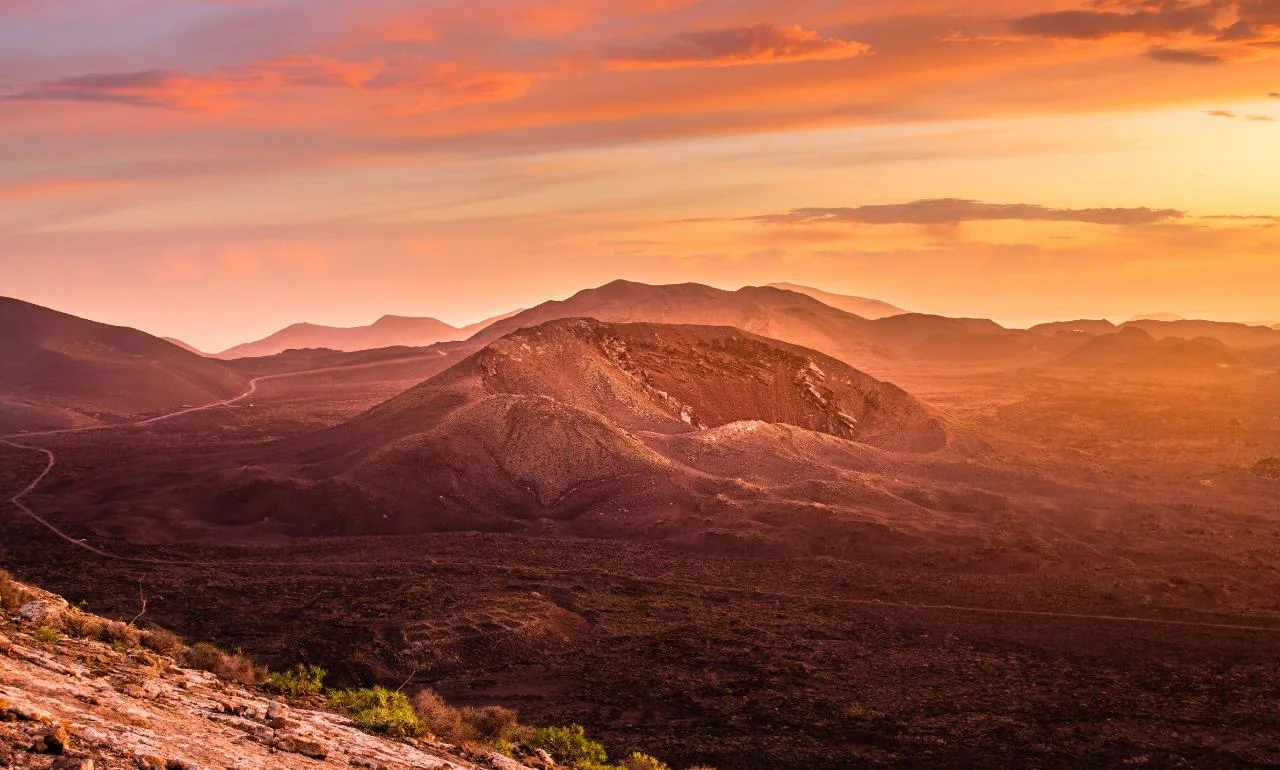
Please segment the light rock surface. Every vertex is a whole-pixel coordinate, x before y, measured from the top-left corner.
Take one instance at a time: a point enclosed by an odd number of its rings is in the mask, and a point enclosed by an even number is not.
[[[123,654],[102,643],[63,636],[56,645],[39,641],[31,632],[70,610],[56,597],[44,594],[13,617],[0,611],[0,768],[86,770],[316,770],[320,768],[381,768],[385,770],[529,770],[525,765],[503,758],[467,758],[431,741],[399,741],[361,732],[344,716],[323,711],[286,707],[260,692],[223,681],[208,673],[178,668],[169,658]]]

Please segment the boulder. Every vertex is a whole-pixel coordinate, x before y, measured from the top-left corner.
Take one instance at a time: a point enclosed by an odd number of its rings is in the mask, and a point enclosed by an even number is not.
[[[288,726],[288,709],[283,704],[276,702],[272,702],[268,707],[266,712],[265,719],[266,724],[272,728],[279,729]]]
[[[35,740],[32,747],[33,753],[42,754],[62,755],[69,747],[70,741],[70,735],[65,725],[57,725],[46,733]]]
[[[294,747],[294,751],[299,754],[314,759],[323,760],[327,758],[330,753],[330,748],[324,743],[314,739],[303,737],[293,737]]]
[[[23,605],[18,611],[19,616],[24,620],[35,625],[48,626],[58,626],[61,622],[65,608],[53,602],[42,600],[35,600]]]

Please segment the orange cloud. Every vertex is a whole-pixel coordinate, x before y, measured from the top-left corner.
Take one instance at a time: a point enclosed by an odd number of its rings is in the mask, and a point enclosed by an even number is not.
[[[1251,49],[1280,45],[1280,5],[1274,0],[1213,0],[1199,4],[1176,0],[1096,0],[1092,8],[1043,12],[1015,18],[1009,23],[1015,33],[1033,37],[1098,41],[1122,36],[1166,40],[1182,39],[1197,44],[1190,47],[1177,47],[1163,44],[1148,49],[1144,55],[1155,61],[1179,64],[1213,64],[1247,56]]]
[[[202,79],[182,73],[158,69],[78,75],[16,88],[0,94],[0,101],[44,101],[95,102],[150,107],[158,107],[191,112],[217,112],[229,107],[229,99],[236,89],[230,84],[213,79]]]
[[[528,89],[533,77],[527,73],[475,70],[451,61],[437,61],[414,55],[399,55],[393,58],[353,61],[312,55],[291,57],[226,68],[205,76],[160,70],[87,74],[32,84],[0,93],[0,100],[39,102],[88,102],[162,108],[183,112],[206,113],[227,112],[244,106],[251,101],[272,101],[278,94],[295,89],[342,89],[354,91],[392,91],[408,94],[403,105],[412,110],[435,109],[485,101],[518,98]]]
[[[850,59],[867,53],[870,47],[863,43],[824,36],[799,26],[777,27],[765,23],[747,27],[720,29],[708,29],[681,33],[654,41],[604,46],[599,53],[599,58],[609,67],[617,69],[659,69],[693,67],[717,67],[800,61]]]

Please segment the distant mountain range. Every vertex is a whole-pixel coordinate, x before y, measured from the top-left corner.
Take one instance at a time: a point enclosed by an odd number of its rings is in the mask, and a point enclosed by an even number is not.
[[[929,365],[968,366],[1063,364],[1169,368],[1175,360],[1190,368],[1280,360],[1280,327],[1188,320],[1135,320],[1119,326],[1103,319],[1046,323],[1027,330],[1006,329],[987,319],[960,319],[906,312],[884,303],[786,284],[726,291],[699,284],[651,285],[621,280],[459,329],[431,318],[385,317],[368,327],[345,328],[297,324],[257,342],[238,346],[213,359],[177,340],[163,340],[135,330],[95,323],[12,299],[0,300],[0,430],[93,424],[239,394],[250,374],[268,374],[321,365],[367,364],[411,356],[430,345],[448,344],[449,356],[423,370],[433,373],[512,333],[561,319],[588,318],[611,324],[645,323],[729,327],[831,356],[881,379],[891,379]],[[822,302],[819,297],[869,314],[887,313],[873,319]],[[1106,340],[1129,330],[1145,332],[1145,337],[1125,336],[1116,341]],[[1144,353],[1140,348],[1172,341]],[[1193,343],[1179,349],[1171,343]]]
[[[768,287],[801,293],[814,298],[825,304],[871,320],[908,313],[909,311],[879,300],[836,294],[806,286],[788,283],[770,283]]]
[[[1128,320],[1127,324],[1138,321],[1152,321],[1173,322],[1186,320],[1185,317],[1175,313],[1167,312],[1161,312],[1157,313],[1143,314],[1134,316]]]
[[[356,327],[337,327],[303,323],[294,324],[263,339],[239,345],[220,353],[216,357],[226,359],[272,356],[287,350],[320,348],[348,352],[394,347],[424,347],[441,342],[464,340],[491,324],[512,314],[507,314],[464,327],[455,327],[433,318],[418,318],[387,315],[368,326]]]

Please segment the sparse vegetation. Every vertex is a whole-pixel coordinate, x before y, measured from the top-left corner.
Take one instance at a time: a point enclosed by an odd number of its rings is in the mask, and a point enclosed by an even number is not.
[[[635,752],[621,762],[620,766],[621,770],[671,770],[667,764],[650,755],[639,752]]]
[[[69,612],[64,617],[62,623],[65,632],[73,637],[96,640],[102,637],[104,626],[103,620],[95,616],[80,612]]]
[[[395,737],[419,736],[425,730],[408,698],[401,693],[388,690],[382,686],[358,690],[329,690],[328,701],[331,706],[348,713],[356,726],[367,731],[380,733]]]
[[[576,724],[565,727],[549,727],[536,729],[530,739],[530,745],[547,751],[556,761],[580,770],[602,770],[608,761],[607,752],[603,745],[588,738],[582,726]]]
[[[0,610],[11,612],[21,607],[27,600],[28,596],[26,590],[12,579],[11,573],[0,569]]]
[[[224,679],[250,685],[259,685],[267,680],[268,673],[265,667],[259,666],[241,653],[227,653],[214,645],[206,643],[199,643],[185,650],[182,662],[189,667],[210,672]]]
[[[48,645],[57,645],[61,640],[61,634],[54,628],[47,626],[40,626],[32,630],[32,635],[38,642]]]
[[[135,648],[141,644],[142,636],[139,630],[123,622],[107,620],[103,623],[101,631],[101,638],[119,650],[127,650]]]
[[[531,731],[519,724],[517,711],[500,706],[490,706],[481,708],[464,708],[461,713],[462,722],[468,726],[476,739],[495,746],[509,744],[516,740],[529,735]]]
[[[446,704],[438,694],[428,688],[417,693],[413,701],[413,707],[423,727],[438,738],[455,743],[462,743],[474,738],[474,730],[464,719],[461,711]]]
[[[323,685],[327,672],[319,666],[299,663],[292,670],[272,673],[266,683],[268,688],[295,697],[310,695],[320,695],[323,691]]]
[[[144,647],[162,655],[177,656],[185,650],[186,646],[181,637],[170,631],[158,627],[146,630],[142,634],[141,643]]]

